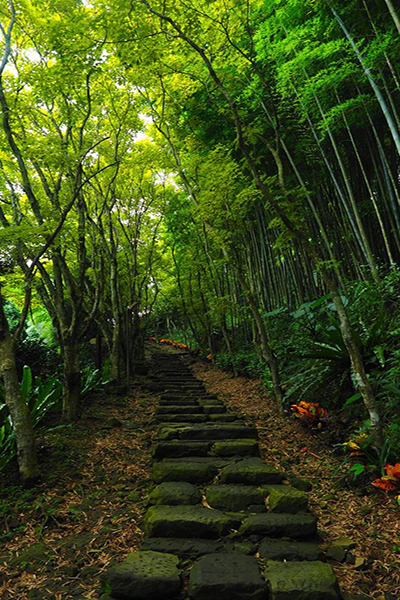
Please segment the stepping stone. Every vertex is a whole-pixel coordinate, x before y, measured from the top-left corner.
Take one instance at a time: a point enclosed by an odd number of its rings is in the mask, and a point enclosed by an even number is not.
[[[207,414],[203,413],[203,409],[199,406],[181,405],[175,405],[171,403],[166,406],[161,406],[155,411],[155,415],[157,416],[165,414]]]
[[[190,558],[195,559],[206,554],[209,554],[217,552],[221,550],[223,546],[223,542],[204,539],[192,540],[194,539],[172,538],[165,538],[155,537],[153,538],[148,538],[142,543],[141,548],[143,550],[150,550],[160,552],[170,553],[185,559]]]
[[[226,414],[212,414],[208,417],[211,422],[224,423],[236,423],[244,426],[244,422],[239,419],[237,415],[229,413],[224,413]]]
[[[172,458],[198,456],[207,456],[212,446],[212,442],[203,441],[195,442],[169,441],[171,442],[159,442],[152,446],[152,456],[157,459],[160,458]]]
[[[236,529],[240,525],[240,520],[230,515],[229,516],[218,510],[211,510],[207,508],[194,506],[154,506],[149,509],[145,515],[144,524],[145,531],[148,536],[161,537],[178,537],[187,538],[188,534],[196,538],[206,538],[217,539],[222,536],[227,535],[232,529]]]
[[[259,571],[257,560],[253,557],[233,553],[231,554],[209,554],[199,559],[194,565],[190,573],[189,588],[189,598],[196,600],[264,600],[266,596],[266,584]]]
[[[221,473],[221,481],[224,483],[240,483],[250,485],[260,485],[268,483],[279,483],[284,479],[284,475],[275,469],[275,468],[268,465],[260,458],[255,457],[253,458],[247,458],[237,462],[224,468]]]
[[[155,487],[151,492],[148,499],[150,504],[159,505],[193,505],[201,502],[202,495],[198,489],[192,484],[185,482],[164,482]]]
[[[316,561],[324,559],[324,552],[317,545],[310,542],[300,542],[284,540],[266,539],[261,542],[258,549],[260,557],[261,558],[278,561]]]
[[[206,405],[200,410],[203,410],[205,414],[209,415],[214,414],[221,414],[225,413],[227,409],[224,405],[220,404],[214,404],[210,405]]]
[[[315,516],[310,514],[301,514],[297,515],[285,514],[266,513],[266,514],[249,515],[243,522],[239,532],[245,536],[256,535],[277,537],[279,536],[293,538],[295,539],[315,536],[317,529],[317,520]]]
[[[264,505],[264,495],[261,489],[252,486],[232,485],[213,485],[208,487],[207,486],[205,493],[207,501],[213,508],[229,511],[245,511],[249,506],[256,505]]]
[[[306,493],[287,486],[278,486],[272,488],[268,496],[267,505],[269,511],[279,513],[289,513],[293,514],[308,511],[308,497]]]
[[[181,426],[163,426],[159,428],[158,435],[159,439],[205,440],[219,440],[241,438],[257,439],[257,430],[253,427],[248,427],[240,425],[229,425],[203,424],[205,425]]]
[[[198,462],[188,461],[181,462],[176,460],[166,460],[154,463],[152,471],[152,478],[156,483],[176,481],[182,481],[192,483],[207,483],[214,479],[218,472],[218,467],[213,463],[208,462],[204,464]]]
[[[121,600],[152,600],[156,598],[160,600],[169,600],[181,591],[180,571],[178,567],[179,559],[176,555],[148,551],[132,553],[121,563],[109,568],[103,578],[111,597]]]
[[[189,414],[169,414],[157,415],[156,419],[160,422],[173,423],[198,423],[205,422],[207,419],[206,415],[202,414]]]
[[[340,595],[336,577],[330,565],[322,562],[284,562],[268,561],[264,573],[270,592],[270,600],[339,600]]]
[[[218,456],[245,456],[256,455],[259,453],[258,446],[258,442],[251,440],[234,440],[230,441],[224,441],[216,442],[212,447],[212,452]]]
[[[159,403],[160,407],[168,406],[168,407],[172,405],[177,406],[199,406],[197,401],[194,398],[186,397],[182,394],[177,395],[167,394],[161,394]]]
[[[215,397],[211,396],[212,397],[207,397],[199,398],[198,401],[199,405],[205,408],[209,406],[217,406],[226,407],[225,403],[223,401],[219,400]]]

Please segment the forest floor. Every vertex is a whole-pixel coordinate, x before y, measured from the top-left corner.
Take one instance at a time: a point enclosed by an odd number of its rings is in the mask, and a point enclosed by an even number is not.
[[[15,484],[12,471],[0,478],[0,599],[5,600],[88,600],[98,598],[100,577],[109,564],[121,561],[128,553],[137,549],[143,537],[140,526],[150,485],[150,443],[156,426],[152,418],[157,401],[157,396],[136,388],[125,397],[103,392],[95,393],[87,404],[78,424],[51,431],[38,438],[43,475],[41,484],[28,491]],[[311,481],[310,508],[318,517],[324,545],[342,537],[350,537],[355,547],[347,555],[349,562],[333,564],[343,590],[377,600],[398,600],[400,596],[400,573],[397,567],[399,555],[393,551],[393,540],[400,537],[398,511],[392,499],[374,489],[338,489],[337,483],[342,459],[333,453],[316,434],[307,430],[296,420],[279,414],[259,381],[241,377],[235,378],[211,365],[198,362],[193,365],[195,375],[204,381],[208,390],[215,393],[233,409],[258,428],[262,453],[267,462]]]
[[[39,437],[38,443],[42,468],[42,482],[36,487],[27,491],[12,483],[12,473],[8,475],[8,481],[0,481],[0,600],[62,600],[99,598],[99,578],[110,563],[119,561],[130,552],[138,548],[143,536],[139,527],[150,483],[150,444],[155,425],[151,422],[156,400],[154,395],[139,390],[122,397],[100,391],[91,396],[79,422],[74,426],[55,430]]]

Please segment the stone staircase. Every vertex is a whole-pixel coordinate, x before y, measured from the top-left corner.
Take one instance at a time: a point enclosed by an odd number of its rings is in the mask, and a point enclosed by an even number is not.
[[[149,387],[160,396],[156,417],[160,424],[152,450],[154,487],[149,496],[149,505],[143,524],[146,536],[139,551],[132,553],[122,562],[109,568],[103,579],[105,592],[101,600],[178,600],[186,598],[194,600],[337,600],[341,598],[336,578],[330,565],[324,562],[324,554],[316,543],[317,529],[316,517],[308,511],[307,493],[286,485],[284,474],[265,463],[259,454],[256,429],[246,425],[196,379],[177,354],[165,354],[159,350],[154,352],[151,369],[153,381]]]

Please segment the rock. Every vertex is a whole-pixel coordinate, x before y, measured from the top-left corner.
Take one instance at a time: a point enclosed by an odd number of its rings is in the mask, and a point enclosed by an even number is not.
[[[206,415],[217,414],[222,414],[226,412],[226,406],[220,403],[218,404],[203,404],[204,408],[203,407],[204,412]]]
[[[260,458],[254,457],[244,459],[222,469],[221,476],[221,481],[224,483],[238,483],[250,485],[260,485],[268,483],[279,483],[284,479],[284,475],[275,469],[275,468],[268,465]]]
[[[145,531],[149,536],[160,537],[178,537],[187,538],[188,534],[195,538],[206,538],[216,539],[227,534],[233,529],[238,527],[241,521],[236,518],[226,515],[222,512],[217,510],[211,510],[203,507],[185,506],[154,506],[147,511],[144,522]]]
[[[325,550],[327,558],[330,559],[334,560],[338,562],[342,562],[344,561],[346,556],[346,552],[344,548],[343,547],[332,544],[332,545],[327,547]]]
[[[284,562],[268,561],[264,573],[264,575],[268,583],[270,594],[270,600],[339,600],[340,594],[336,578],[331,566],[328,564],[317,561],[313,562]]]
[[[176,555],[147,551],[132,552],[121,564],[110,567],[103,578],[107,591],[114,597],[120,600],[152,600],[156,597],[160,600],[168,600],[179,592],[181,587],[180,572],[178,568],[179,559]]]
[[[214,465],[209,463],[203,464],[196,462],[188,462],[190,461],[181,462],[170,460],[165,460],[160,462],[154,463],[152,472],[152,476],[155,482],[176,481],[183,481],[193,483],[205,483],[210,481],[215,477],[218,472],[218,468]]]
[[[225,423],[233,423],[237,424],[244,425],[244,422],[241,420],[239,420],[237,415],[229,413],[224,413],[226,414],[213,414],[209,415],[208,419],[212,422]]]
[[[158,432],[158,439],[163,440],[179,439],[184,440],[222,440],[242,438],[249,439],[257,439],[257,432],[255,428],[238,425],[218,425],[209,423],[202,425],[185,426],[173,425],[167,425],[161,426]]]
[[[152,456],[157,459],[162,458],[172,458],[196,456],[207,456],[212,446],[212,442],[196,442],[171,441],[167,442],[159,442],[152,446]]]
[[[324,552],[315,544],[308,542],[299,542],[286,540],[266,539],[261,542],[258,550],[261,558],[278,561],[314,561],[322,560],[324,556]]]
[[[307,494],[299,490],[294,489],[288,486],[280,486],[280,489],[275,488],[271,489],[269,496],[268,494],[267,505],[269,510],[278,513],[289,513],[294,514],[299,512],[308,511],[308,499]]]
[[[205,494],[208,503],[214,508],[230,511],[239,511],[246,510],[249,506],[258,504],[263,505],[264,495],[262,491],[256,487],[240,485],[213,485],[206,488]]]
[[[264,600],[266,589],[266,585],[260,574],[256,558],[233,553],[231,554],[213,554],[202,557],[195,563],[190,573],[189,588],[189,597],[194,600]]]
[[[312,485],[310,481],[304,478],[300,478],[289,474],[288,479],[292,486],[297,489],[302,491],[307,492],[311,491],[313,486]]]
[[[194,539],[172,538],[152,537],[145,539],[141,546],[141,550],[150,550],[158,552],[163,552],[170,553],[185,559],[190,558],[194,559],[204,555],[214,553],[220,551],[222,547],[222,542],[206,539],[192,540]]]
[[[315,516],[310,514],[301,514],[297,515],[268,513],[262,514],[250,515],[244,520],[239,530],[240,533],[246,536],[252,535],[269,536],[275,537],[280,536],[285,536],[296,539],[316,535],[317,521]]]
[[[186,482],[164,482],[155,487],[149,495],[149,503],[156,505],[193,505],[201,502],[201,493],[194,485]]]
[[[253,440],[249,440],[245,439],[243,440],[237,439],[239,440],[226,441],[222,441],[214,443],[211,451],[218,456],[254,456],[258,454],[258,443]]]
[[[156,416],[159,422],[172,423],[201,423],[206,421],[207,417],[202,414],[197,414],[185,413],[173,414],[169,413]]]
[[[187,406],[187,405],[179,405],[167,404],[169,405],[161,406],[155,410],[155,415],[158,416],[168,414],[203,414],[203,410],[200,406],[192,405]]]

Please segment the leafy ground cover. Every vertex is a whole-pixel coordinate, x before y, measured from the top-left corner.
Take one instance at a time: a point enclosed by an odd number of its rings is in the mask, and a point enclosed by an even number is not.
[[[41,484],[34,489],[26,490],[14,484],[17,475],[16,466],[1,474],[0,511],[0,596],[3,600],[67,600],[73,598],[88,599],[98,597],[99,577],[109,564],[137,548],[142,536],[139,525],[149,482],[149,445],[152,432],[150,423],[156,397],[137,391],[129,394],[126,398],[102,392],[93,395],[78,424],[48,432],[39,438],[40,455],[43,462],[43,475]]]
[[[344,486],[344,478],[348,473],[348,465],[343,463],[343,458],[327,445],[323,434],[306,429],[298,420],[278,413],[272,398],[268,396],[260,380],[241,377],[236,378],[212,365],[198,362],[192,367],[196,376],[203,380],[208,390],[215,393],[233,409],[255,424],[259,431],[260,445],[263,457],[271,464],[293,476],[307,479],[313,485],[310,494],[310,508],[318,517],[324,545],[330,548],[338,539],[349,538],[346,543],[351,546],[333,565],[343,589],[352,594],[365,594],[364,598],[373,598],[377,600],[395,600],[400,597],[400,573],[398,569],[400,529],[399,510],[392,497],[384,493],[378,492],[369,484],[352,488],[349,481]]]

